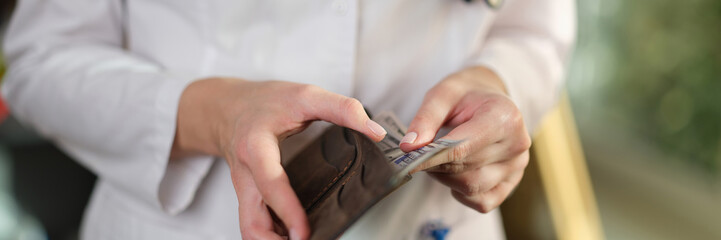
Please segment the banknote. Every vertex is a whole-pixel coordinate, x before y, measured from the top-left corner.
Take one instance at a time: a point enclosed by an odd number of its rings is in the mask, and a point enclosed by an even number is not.
[[[396,159],[407,153],[402,151],[399,147],[395,147],[397,148],[394,148],[384,151],[384,153],[387,159],[391,162]]]
[[[392,112],[385,111],[373,117],[373,120],[383,127],[387,132],[386,136],[381,141],[377,143],[378,147],[383,151],[387,158],[390,160],[394,159],[404,154],[400,148],[400,141],[405,134],[406,129],[403,124]]]
[[[383,127],[388,133],[390,135],[399,140],[405,136],[407,129],[397,117],[396,115],[389,111],[384,111],[373,117],[373,120]]]
[[[381,151],[385,152],[390,149],[397,148],[398,148],[398,144],[395,144],[393,140],[388,139],[389,137],[387,134],[386,137],[384,139],[377,143],[376,144],[381,150]]]
[[[457,145],[462,141],[443,139],[438,139],[431,143],[418,149],[414,150],[394,159],[390,162],[396,169],[395,175],[391,180],[391,184],[401,181],[406,178],[410,172],[421,164],[437,156],[442,156],[442,153]]]
[[[399,147],[400,141],[405,134],[407,129],[403,123],[391,112],[381,112],[372,119],[379,123],[388,133],[383,140],[377,143],[377,145],[385,155],[390,165],[394,167],[396,174],[392,181],[400,181],[408,175],[411,171],[422,163],[459,144],[461,141],[442,139],[438,139],[427,145],[407,153],[403,152]]]
[[[399,169],[409,169],[409,171],[416,167],[429,158],[441,152],[446,149],[457,145],[460,141],[444,139],[438,139],[431,143],[418,149],[409,152],[403,155],[393,159],[391,163]]]
[[[377,143],[377,145],[385,155],[388,160],[392,160],[404,154],[406,154],[400,149],[399,144],[400,140],[388,134],[382,141]]]

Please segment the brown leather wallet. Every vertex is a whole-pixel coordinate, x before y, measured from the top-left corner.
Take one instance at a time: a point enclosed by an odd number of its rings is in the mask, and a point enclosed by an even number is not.
[[[362,134],[353,130],[333,125],[284,167],[294,189],[307,213],[312,232],[311,239],[336,239],[370,208],[391,192],[409,180],[410,176],[405,177],[400,181],[391,181],[394,175],[394,171],[384,155],[374,142]]]

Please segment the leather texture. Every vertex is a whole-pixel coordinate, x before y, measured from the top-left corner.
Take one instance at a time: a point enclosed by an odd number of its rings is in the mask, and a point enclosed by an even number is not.
[[[393,185],[389,181],[394,173],[384,155],[374,142],[362,134],[353,130],[334,125],[327,130],[285,166],[286,172],[294,189],[307,213],[312,231],[311,240],[336,239],[368,209],[409,179]]]

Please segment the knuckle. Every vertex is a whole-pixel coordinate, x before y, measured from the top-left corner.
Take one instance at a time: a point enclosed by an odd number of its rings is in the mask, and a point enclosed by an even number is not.
[[[247,155],[249,154],[249,150],[248,143],[247,139],[240,139],[242,140],[238,140],[234,146],[234,156],[237,161],[243,164],[247,164],[247,159],[248,159]]]
[[[479,184],[463,184],[458,191],[465,196],[473,196],[481,194],[483,191],[482,186]]]
[[[511,120],[510,123],[514,125],[513,126],[521,127],[525,126],[523,115],[521,114],[519,110],[515,109],[515,106],[514,109],[510,114],[511,118],[509,119]]]
[[[512,160],[511,159],[510,166],[511,171],[517,171],[522,170],[526,168],[529,162],[529,158],[528,154],[522,154],[522,155]]]
[[[477,210],[482,213],[488,213],[495,209],[498,205],[497,201],[495,201],[491,199],[485,199],[479,203],[477,207],[478,207]]]
[[[509,100],[505,98],[498,96],[485,96],[481,98],[481,105],[480,109],[483,110],[480,112],[487,113],[496,113],[494,114],[502,113],[506,113],[509,109],[507,103]]]
[[[424,96],[426,99],[430,99],[446,91],[442,85],[438,85],[430,89],[426,92]]]
[[[454,191],[453,194],[456,199],[460,200],[467,206],[479,212],[484,213],[488,213],[500,205],[500,202],[490,196],[485,195],[482,193],[475,195],[466,195],[459,191]]]
[[[475,204],[474,209],[482,213],[488,213],[490,212],[500,205],[500,203],[498,200],[491,196],[482,196]]]
[[[464,142],[454,147],[448,151],[448,161],[452,163],[455,162],[461,162],[470,154],[471,150],[470,144]]]
[[[363,111],[363,106],[360,101],[354,98],[344,98],[340,103],[340,111],[342,111],[340,114],[344,117],[340,118],[345,122],[346,125],[353,125],[356,121],[358,114],[363,114],[364,110]]]
[[[519,128],[525,126],[524,119],[522,114],[514,104],[509,100],[507,103],[508,106],[506,107],[507,111],[506,113],[508,117],[506,119],[506,124],[510,125],[513,127]]]
[[[451,173],[449,174],[459,173],[463,172],[466,168],[465,164],[457,163],[446,163],[437,166],[437,171],[445,173]]]
[[[363,109],[363,105],[362,104],[358,99],[352,98],[346,98],[342,100],[341,105],[341,109],[346,113],[353,113]]]
[[[524,119],[522,114],[515,104],[509,99],[505,97],[492,97],[485,100],[483,107],[487,108],[486,112],[494,112],[499,118],[501,123],[505,126],[512,128],[519,128],[525,126]]]
[[[316,95],[323,90],[319,87],[314,85],[308,84],[298,84],[293,91],[295,92],[297,97],[300,99],[307,99],[311,98]]]
[[[419,111],[415,117],[414,122],[417,125],[421,126],[425,126],[433,122],[434,118],[433,114],[427,111]]]
[[[462,86],[464,85],[456,84],[451,84],[450,85],[448,81],[444,81],[434,87],[427,92],[426,97],[432,96],[447,95],[457,95],[462,93],[467,90]],[[457,79],[457,75],[455,74],[450,76],[446,79],[450,80]]]
[[[517,141],[513,141],[509,151],[515,154],[522,154],[529,150],[531,146],[532,142],[530,138],[527,133],[524,132],[522,137],[520,137]]]

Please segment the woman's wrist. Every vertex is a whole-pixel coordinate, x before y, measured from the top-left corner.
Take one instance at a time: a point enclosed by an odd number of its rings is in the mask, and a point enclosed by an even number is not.
[[[174,159],[197,155],[203,155],[224,156],[220,144],[221,143],[220,134],[223,131],[232,131],[232,129],[226,129],[220,124],[223,117],[223,105],[229,103],[223,103],[227,98],[223,96],[245,80],[240,79],[224,78],[206,78],[194,82],[188,85],[183,92],[179,101],[176,122],[176,130],[171,152],[171,159]]]

